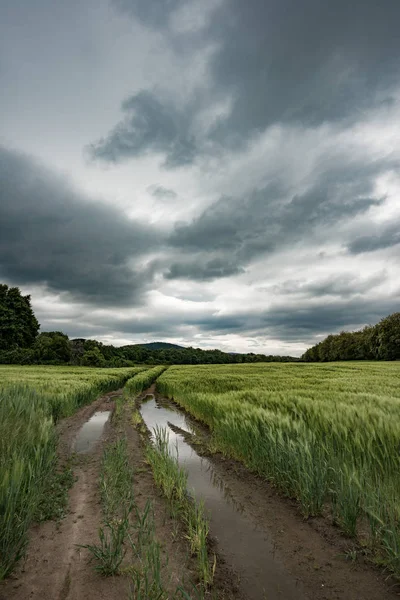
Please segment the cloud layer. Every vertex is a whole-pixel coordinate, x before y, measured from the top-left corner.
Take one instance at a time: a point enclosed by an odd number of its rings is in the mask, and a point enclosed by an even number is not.
[[[400,246],[400,74],[399,4],[397,0],[338,0],[334,4],[317,0],[250,0],[157,0],[89,0],[52,11],[47,0],[39,0],[34,9],[26,0],[21,7],[11,6],[0,26],[0,44],[2,85],[0,143],[0,278],[30,292],[44,329],[62,329],[71,335],[92,336],[117,344],[160,338],[208,348],[217,346],[230,351],[259,351],[297,354],[328,333],[372,323],[398,308],[400,294],[398,253]]]

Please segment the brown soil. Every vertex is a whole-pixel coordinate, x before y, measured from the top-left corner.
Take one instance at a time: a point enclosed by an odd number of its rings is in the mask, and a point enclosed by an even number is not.
[[[121,579],[101,579],[88,564],[88,553],[76,546],[80,544],[95,543],[101,516],[101,511],[97,491],[97,481],[103,445],[99,443],[92,452],[79,458],[74,469],[76,481],[70,492],[68,515],[58,524],[52,520],[33,527],[30,536],[27,556],[14,575],[4,582],[0,588],[0,600],[63,600],[114,599],[127,596],[127,583]],[[112,398],[115,392],[100,398],[90,405],[83,408],[71,417],[63,420],[58,426],[59,438],[59,457],[62,464],[70,455],[74,440],[80,428],[96,411],[113,409]],[[102,441],[110,435],[110,422],[105,427]]]
[[[283,564],[289,576],[298,581],[305,597],[315,600],[378,600],[400,598],[400,585],[388,574],[365,559],[353,540],[343,536],[340,531],[324,518],[303,520],[296,502],[282,496],[266,481],[248,471],[240,462],[226,458],[220,453],[211,453],[209,447],[210,434],[208,428],[197,421],[180,407],[175,405],[181,411],[185,413],[194,426],[197,434],[195,438],[189,434],[185,434],[186,441],[191,444],[198,454],[206,456],[211,462],[215,471],[229,490],[229,495],[253,524],[255,528],[263,530],[273,542],[278,562]],[[356,561],[351,560],[348,553],[356,549]],[[166,400],[156,393],[158,400],[172,402]]]
[[[144,446],[140,433],[134,428],[127,412],[120,420],[107,422],[101,440],[90,453],[78,457],[74,471],[76,482],[70,491],[69,512],[59,525],[53,521],[32,527],[27,555],[14,575],[0,585],[0,600],[124,600],[129,598],[129,581],[127,577],[104,578],[97,574],[88,562],[88,552],[77,545],[96,542],[101,513],[97,484],[101,458],[104,444],[123,432],[127,436],[131,459],[135,470],[135,495],[139,508],[143,509],[149,498],[154,507],[157,537],[162,545],[162,561],[168,560],[169,588],[174,589],[179,581],[196,581],[194,561],[189,555],[184,533],[170,516],[165,502],[155,486],[150,469],[144,459]],[[277,553],[289,576],[299,581],[304,591],[303,597],[315,600],[380,600],[400,597],[399,591],[381,570],[375,569],[358,558],[353,564],[342,556],[353,547],[352,542],[343,538],[337,530],[323,520],[302,520],[295,503],[282,497],[264,481],[250,473],[239,463],[216,454],[210,455],[207,448],[208,431],[203,427],[204,443],[200,451],[206,453],[237,503],[241,505],[246,516],[272,539]],[[60,439],[59,454],[61,463],[68,458],[79,430],[95,411],[112,410],[115,392],[102,397],[58,425]],[[212,550],[217,553],[217,568],[214,588],[210,598],[230,600],[246,598],[239,591],[240,583],[229,563],[229,556],[219,552],[217,540],[212,540]]]
[[[130,596],[130,585],[128,576],[106,578],[96,573],[89,561],[89,552],[78,545],[98,543],[98,529],[101,522],[101,509],[98,488],[98,478],[104,445],[122,434],[126,434],[132,464],[134,471],[135,499],[139,509],[143,510],[149,499],[154,509],[156,537],[161,546],[161,563],[166,566],[163,584],[172,593],[183,581],[185,589],[191,590],[191,585],[197,582],[194,559],[189,555],[189,548],[179,524],[171,518],[166,503],[155,486],[150,467],[145,461],[143,440],[132,424],[129,409],[119,420],[112,419],[107,422],[101,439],[89,453],[75,456],[74,473],[76,480],[69,494],[69,512],[60,523],[51,521],[32,527],[27,554],[13,575],[0,584],[0,600],[127,600]],[[122,391],[110,393],[100,398],[90,405],[83,408],[71,417],[63,420],[58,424],[59,444],[59,459],[61,466],[73,453],[74,442],[80,429],[96,411],[114,411],[113,398]],[[240,600],[241,596],[237,593],[232,572],[221,563],[215,586],[215,598]]]

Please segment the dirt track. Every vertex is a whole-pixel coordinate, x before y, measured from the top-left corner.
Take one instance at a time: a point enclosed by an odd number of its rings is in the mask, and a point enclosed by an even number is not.
[[[51,521],[32,527],[26,560],[21,561],[16,573],[0,584],[0,600],[127,600],[130,596],[130,582],[128,577],[122,576],[107,578],[98,575],[88,561],[89,553],[78,545],[98,543],[98,528],[101,522],[101,509],[98,491],[98,478],[104,445],[121,433],[126,435],[132,466],[135,472],[134,489],[137,506],[142,510],[149,499],[153,505],[157,538],[162,546],[162,561],[168,564],[168,580],[165,587],[175,590],[182,581],[196,582],[195,564],[193,558],[189,556],[188,547],[183,531],[179,531],[170,517],[167,505],[155,486],[150,468],[144,460],[143,443],[139,434],[133,426],[128,412],[126,418],[116,425],[112,419],[106,423],[102,437],[89,453],[77,456],[74,472],[76,480],[69,494],[69,512],[59,525]],[[83,408],[71,417],[63,420],[58,426],[59,438],[59,455],[61,463],[71,455],[78,432],[95,412],[114,410],[113,398],[121,392],[112,392],[100,398],[90,405]],[[217,598],[240,600],[241,596],[236,593],[233,574],[222,564],[216,579]]]
[[[95,542],[100,521],[101,511],[97,491],[97,480],[103,444],[99,443],[93,452],[80,458],[74,468],[76,481],[70,492],[69,511],[58,527],[55,522],[47,522],[34,527],[31,532],[27,556],[14,576],[8,579],[0,588],[0,600],[71,600],[104,599],[112,600],[126,596],[127,583],[122,580],[100,579],[88,565],[86,552],[79,549],[77,545]],[[86,422],[95,411],[111,410],[113,393],[100,398],[89,406],[83,408],[70,418],[63,420],[59,427],[60,440],[59,451],[61,461],[70,455],[73,442],[82,424]],[[110,423],[106,424],[103,441],[110,435]]]
[[[0,585],[0,600],[129,600],[129,580],[125,577],[104,578],[95,573],[88,561],[88,551],[79,549],[78,545],[96,542],[101,513],[97,483],[104,442],[112,440],[119,432],[126,435],[135,475],[135,496],[142,509],[148,498],[152,501],[155,511],[157,537],[162,543],[164,558],[168,557],[168,568],[172,584],[176,585],[180,580],[196,580],[194,567],[182,535],[177,534],[164,502],[154,484],[149,467],[144,461],[142,439],[127,415],[117,426],[113,421],[107,423],[101,440],[90,453],[80,456],[74,469],[76,481],[70,492],[69,512],[58,527],[53,521],[33,527],[26,559],[14,575]],[[251,474],[240,464],[217,455],[209,456],[214,468],[249,521],[272,540],[279,560],[289,577],[300,582],[304,598],[315,600],[381,600],[399,597],[398,588],[391,588],[382,572],[358,560],[354,563],[345,560],[344,555],[352,544],[322,520],[302,521],[294,503],[281,497],[267,484]],[[117,393],[109,393],[58,425],[60,438],[59,453],[62,461],[69,456],[78,432],[84,423],[97,411],[113,409],[113,397]],[[246,594],[239,591],[240,578],[229,563],[229,552],[223,552],[214,540],[214,548],[217,553],[217,571],[213,598],[221,599],[245,598]],[[203,427],[204,441],[209,434]],[[284,596],[280,594],[275,599],[283,600]]]

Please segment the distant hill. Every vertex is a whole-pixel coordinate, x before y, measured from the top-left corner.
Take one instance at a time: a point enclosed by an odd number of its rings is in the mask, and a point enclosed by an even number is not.
[[[144,347],[150,350],[167,350],[176,349],[185,350],[186,348],[182,346],[170,343],[162,342],[150,342],[152,343],[136,344],[136,346]]]

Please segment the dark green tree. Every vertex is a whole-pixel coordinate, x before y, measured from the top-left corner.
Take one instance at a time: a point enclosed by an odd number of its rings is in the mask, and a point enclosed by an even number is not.
[[[85,351],[84,355],[83,355],[81,364],[84,366],[97,367],[101,367],[105,366],[105,360],[103,355],[98,347],[94,347]]]
[[[376,337],[377,347],[377,358],[387,360],[393,360],[400,359],[400,312],[391,315],[381,320],[377,326],[377,333]]]
[[[301,357],[301,361],[308,362],[346,360],[400,360],[400,313],[395,313],[379,321],[377,325],[364,327],[361,331],[349,332],[342,332],[337,335],[330,335],[321,342],[310,348]]]
[[[35,360],[40,363],[43,362],[67,363],[71,361],[72,353],[71,347],[68,336],[61,332],[55,331],[57,332],[44,332],[39,335],[36,340],[34,346]]]
[[[39,328],[39,324],[35,316],[31,306],[30,295],[23,296],[18,287],[9,287],[4,284],[0,284],[0,350],[12,350],[18,348],[28,348],[32,347],[38,334]]]

